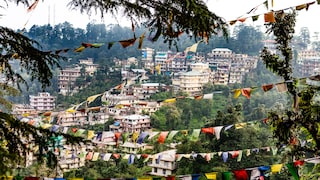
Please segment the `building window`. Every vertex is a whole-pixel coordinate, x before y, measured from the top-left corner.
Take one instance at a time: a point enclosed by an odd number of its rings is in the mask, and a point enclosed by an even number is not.
[[[166,169],[163,169],[163,175],[167,174],[166,173]]]
[[[154,172],[157,173],[157,168],[154,168]]]

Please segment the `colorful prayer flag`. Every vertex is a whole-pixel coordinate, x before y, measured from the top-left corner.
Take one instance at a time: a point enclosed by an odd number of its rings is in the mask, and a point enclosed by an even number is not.
[[[130,47],[128,46],[133,46],[136,40],[136,38],[132,38],[134,39],[123,40],[119,41],[119,42],[123,48]]]
[[[158,141],[161,145],[162,144],[164,143],[167,136],[169,132],[170,131],[162,131],[160,134],[159,138],[158,136]]]

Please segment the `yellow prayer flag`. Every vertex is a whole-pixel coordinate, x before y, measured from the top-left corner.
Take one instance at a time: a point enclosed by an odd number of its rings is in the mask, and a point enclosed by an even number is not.
[[[88,104],[92,103],[95,99],[102,95],[103,94],[96,94],[98,95],[94,95],[87,98],[87,102]]]
[[[234,25],[237,21],[238,20],[234,20],[229,22],[230,25]]]
[[[97,161],[99,156],[99,152],[94,152],[93,156],[91,160],[93,161]]]
[[[307,4],[303,4],[296,6],[296,10],[301,10],[307,8]]]
[[[235,124],[235,129],[240,129],[245,127],[247,123],[239,123]]]
[[[78,47],[78,48],[73,51],[75,52],[81,52],[86,48],[83,46],[82,46]]]
[[[159,63],[155,68],[155,69],[159,75],[161,72],[161,65]]]
[[[84,180],[84,178],[68,178],[68,180]]]
[[[205,173],[206,178],[212,180],[216,180],[217,178],[217,172],[212,172],[210,173]]]
[[[166,103],[172,103],[176,102],[176,98],[169,98],[171,99],[167,99],[162,102]]]
[[[95,135],[93,130],[88,130],[87,140],[88,139],[92,139]]]
[[[76,112],[75,107],[75,106],[72,107],[66,110],[67,111],[65,112],[72,113]]]
[[[234,98],[238,98],[241,94],[241,89],[235,89],[234,92]]]
[[[1,176],[0,179],[3,180],[13,180],[13,176]]]
[[[138,177],[137,180],[152,180],[152,177]]]
[[[275,164],[271,166],[271,171],[273,174],[278,173],[280,172],[283,166],[283,164]]]
[[[138,133],[137,131],[132,134],[132,139],[135,144],[139,136],[139,131]]]
[[[188,134],[188,130],[181,130],[181,133],[185,136],[189,135]]]
[[[51,126],[52,128],[52,124],[51,124],[45,123],[47,124],[43,124],[42,123],[41,128],[46,129],[50,128]]]

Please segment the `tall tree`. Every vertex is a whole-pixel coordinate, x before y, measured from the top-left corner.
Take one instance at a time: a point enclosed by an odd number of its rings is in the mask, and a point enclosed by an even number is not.
[[[284,144],[291,149],[290,153],[291,157],[299,158],[303,155],[304,158],[307,154],[319,155],[320,151],[319,124],[319,104],[313,104],[313,98],[316,92],[319,91],[319,87],[311,86],[307,85],[303,86],[299,85],[301,80],[292,76],[292,55],[293,53],[290,45],[294,32],[296,12],[291,13],[276,13],[276,22],[267,24],[268,32],[274,34],[277,45],[277,49],[281,52],[281,55],[271,54],[266,47],[262,51],[261,56],[267,68],[268,68],[283,79],[286,83],[288,90],[288,99],[290,104],[283,109],[274,110],[269,112],[269,118],[274,130],[273,135],[278,139],[280,144]],[[311,142],[304,145],[306,141]]]

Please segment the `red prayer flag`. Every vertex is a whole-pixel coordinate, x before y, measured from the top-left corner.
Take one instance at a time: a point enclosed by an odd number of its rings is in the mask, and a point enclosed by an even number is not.
[[[203,128],[202,127],[201,132],[208,134],[214,134],[214,128],[213,127],[209,127],[207,128]]]
[[[93,46],[92,45],[91,43],[82,43],[81,45],[85,47],[85,48],[89,48]]]
[[[168,176],[167,175],[166,180],[175,180],[175,176]]]
[[[241,91],[242,95],[246,97],[248,99],[250,99],[251,89],[252,88],[245,88],[241,89]]]
[[[266,92],[272,89],[274,86],[273,84],[266,84],[268,85],[263,85],[262,88],[264,92]]]
[[[274,12],[271,12],[264,14],[264,18],[265,22],[271,22],[271,23],[275,22]]]
[[[39,1],[40,0],[35,0],[35,2],[30,5],[27,9],[27,12],[30,12],[35,9]]]
[[[234,170],[233,172],[235,176],[236,180],[247,180],[248,179],[248,175],[246,170],[242,169],[243,170]]]
[[[159,137],[158,140],[159,143],[162,144],[164,143],[167,136],[169,132],[167,131],[163,131],[165,132],[161,132]]]
[[[77,132],[77,128],[72,128],[72,132],[75,133]]]
[[[298,160],[294,162],[294,166],[296,167],[299,166],[303,166],[305,161],[303,160]]]
[[[121,158],[120,157],[120,154],[112,154],[113,157],[117,159]]]
[[[127,46],[131,46],[135,43],[136,39],[137,38],[132,38],[134,39],[122,40],[118,42],[122,45],[123,48],[129,47]]]

